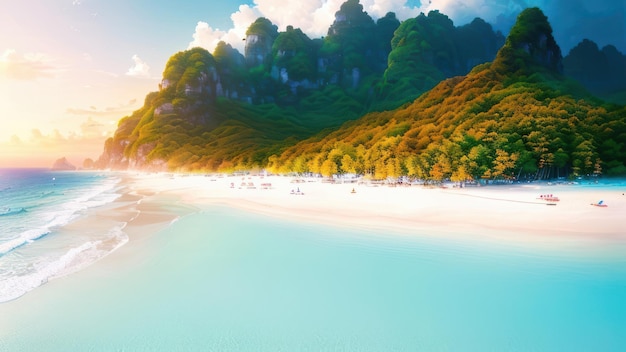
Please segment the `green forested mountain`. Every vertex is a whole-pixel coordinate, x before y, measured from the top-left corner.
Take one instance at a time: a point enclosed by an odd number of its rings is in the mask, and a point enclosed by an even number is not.
[[[506,42],[493,62],[477,66],[466,76],[445,80],[409,105],[398,110],[371,113],[356,121],[349,122],[319,140],[305,140],[270,159],[270,168],[275,171],[313,172],[328,175],[336,173],[351,173],[368,174],[377,179],[406,175],[426,180],[508,179],[524,177],[542,178],[599,173],[626,174],[626,109],[591,98],[583,87],[562,75],[561,53],[552,36],[549,22],[538,8],[531,8],[521,13]]]
[[[446,78],[466,74],[475,66],[492,60],[495,54],[505,41],[501,33],[494,32],[489,24],[478,18],[469,24],[455,28],[450,18],[434,10],[427,15],[422,14],[415,18],[409,19],[402,23],[395,33],[391,42],[392,49],[388,58],[388,67],[385,72],[379,90],[379,99],[378,104],[387,108],[395,108],[405,102],[413,100]]]
[[[219,43],[212,55],[203,49],[196,48],[172,55],[166,66],[159,91],[148,95],[143,108],[122,119],[113,138],[106,141],[105,150],[95,165],[104,168],[118,168],[135,167],[159,169],[226,170],[237,168],[264,167],[269,156],[321,131],[338,127],[346,121],[356,119],[368,112],[397,106],[410,101],[445,77],[469,71],[471,65],[465,65],[466,69],[442,73],[434,68],[436,78],[427,80],[410,91],[393,91],[393,85],[382,80],[389,66],[387,60],[392,51],[404,50],[409,40],[391,41],[400,24],[392,12],[375,21],[365,12],[358,0],[347,0],[336,13],[336,18],[324,38],[310,39],[301,30],[290,26],[282,33],[267,19],[259,18],[248,28],[243,56],[226,43]],[[468,36],[475,41],[473,47],[490,46],[478,54],[467,53],[476,62],[485,62],[494,59],[499,44],[488,38],[499,38],[483,21],[475,33],[488,30],[490,36],[486,39],[477,34]],[[440,55],[457,57],[462,50],[453,46],[421,51],[425,58]],[[436,19],[452,25],[445,15],[419,16],[426,26]],[[435,43],[440,32],[422,34],[424,40]],[[403,74],[403,78],[424,77],[422,72]]]
[[[564,59],[565,74],[576,79],[594,94],[605,99],[622,105],[626,105],[626,55],[622,54],[613,45],[607,45],[601,49],[591,40],[585,39],[575,47],[574,47]]]
[[[506,40],[481,19],[458,28],[444,15],[435,11],[400,23],[392,12],[375,22],[356,0],[349,0],[342,5],[325,38],[309,39],[301,30],[290,26],[282,33],[269,20],[260,18],[248,28],[244,55],[221,42],[212,54],[199,47],[175,54],[166,65],[159,91],[148,94],[143,108],[122,119],[114,136],[107,141],[97,166],[104,168],[139,168],[163,170],[227,171],[266,167],[279,172],[362,173],[377,178],[405,175],[431,180],[452,179],[505,178],[522,176],[550,177],[601,172],[607,174],[625,173],[626,147],[625,108],[593,98],[581,84],[565,77],[561,51],[553,39],[548,21],[538,8],[524,10]]]

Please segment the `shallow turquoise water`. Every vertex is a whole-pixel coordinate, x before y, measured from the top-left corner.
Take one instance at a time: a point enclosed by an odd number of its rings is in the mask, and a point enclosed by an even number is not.
[[[501,244],[368,233],[282,221],[217,206],[183,218],[165,230],[137,244],[130,243],[84,271],[54,281],[17,300],[0,305],[0,350],[181,351],[193,350],[204,351],[621,351],[626,344],[626,260],[619,256],[602,256],[602,248],[586,255],[574,250],[549,250]]]
[[[110,253],[124,244],[129,239],[122,230],[126,223],[115,221],[98,220],[99,226],[93,226],[75,231],[61,231],[65,226],[85,216],[94,210],[110,204],[120,196],[119,177],[112,173],[82,172],[61,172],[42,169],[0,169],[0,303],[15,299],[47,282],[51,278],[73,272],[94,262]]]

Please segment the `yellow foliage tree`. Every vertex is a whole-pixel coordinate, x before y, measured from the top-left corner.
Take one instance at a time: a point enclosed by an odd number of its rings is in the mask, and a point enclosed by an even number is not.
[[[344,173],[356,173],[356,164],[355,162],[349,154],[344,154],[341,160],[341,171]]]
[[[320,168],[320,172],[322,176],[327,177],[333,177],[331,176],[338,173],[338,169],[337,165],[334,161],[330,159],[326,159],[322,164]]]

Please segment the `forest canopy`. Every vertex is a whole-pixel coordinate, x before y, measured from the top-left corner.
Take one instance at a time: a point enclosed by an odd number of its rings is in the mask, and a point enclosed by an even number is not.
[[[173,54],[165,67],[159,91],[148,94],[143,107],[123,119],[95,165],[102,168],[130,168],[189,171],[229,171],[265,168],[274,172],[318,173],[327,176],[344,173],[359,174],[376,179],[405,176],[430,182],[526,179],[626,174],[626,107],[595,98],[589,91],[602,93],[619,103],[622,80],[608,80],[606,84],[585,74],[595,59],[612,68],[626,61],[611,45],[600,50],[591,41],[584,41],[563,58],[547,18],[538,7],[523,10],[507,39],[480,18],[457,28],[447,16],[435,11],[400,22],[392,12],[374,22],[357,0],[349,0],[339,8],[325,38],[310,38],[293,25],[280,32],[267,18],[260,18],[248,28],[244,55],[222,41],[212,53],[199,47]],[[595,69],[606,77],[609,69]],[[613,72],[618,78],[623,72],[616,68]]]

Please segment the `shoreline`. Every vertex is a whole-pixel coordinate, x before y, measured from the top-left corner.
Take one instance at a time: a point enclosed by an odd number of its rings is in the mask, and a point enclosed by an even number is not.
[[[359,184],[328,184],[319,179],[309,179],[299,183],[292,183],[294,177],[280,176],[207,176],[180,174],[135,174],[128,177],[139,189],[179,198],[181,204],[202,209],[212,205],[221,205],[276,218],[355,229],[370,230],[407,236],[427,236],[518,243],[531,243],[561,245],[563,241],[595,243],[614,242],[624,244],[626,240],[620,218],[626,211],[626,197],[622,185],[614,190],[579,185],[529,184],[440,189],[417,186],[370,186]],[[548,206],[546,201],[539,199],[541,194],[552,194],[561,198],[554,206]],[[601,208],[589,205],[602,199],[609,207]]]
[[[49,260],[38,263],[38,270],[4,278],[0,283],[5,286],[0,289],[0,305],[23,298],[24,295],[30,295],[41,286],[79,273],[117,253],[131,241],[134,243],[144,241],[163,230],[179,218],[196,210],[183,205],[171,206],[172,197],[162,197],[157,193],[147,189],[137,189],[137,180],[121,173],[115,173],[118,178],[113,194],[117,194],[110,202],[94,207],[87,207],[68,223],[50,228],[53,235],[47,234],[34,244],[39,246],[41,251],[45,250],[46,242],[51,240],[51,236],[59,237],[62,244],[63,238],[79,239],[73,243],[68,242],[56,248],[54,242],[47,245],[54,250],[57,256],[51,256]]]
[[[121,232],[114,238],[121,243],[101,243],[111,251],[94,259],[86,252],[46,279],[51,281],[73,275],[95,264],[111,265],[109,258],[133,265],[142,255],[143,245],[152,243],[153,238],[184,216],[209,211],[215,207],[225,207],[305,226],[324,225],[380,237],[399,236],[406,238],[427,238],[479,246],[501,245],[590,258],[620,258],[626,248],[626,236],[620,218],[626,211],[626,200],[623,183],[613,189],[575,185],[525,184],[443,189],[418,186],[371,186],[360,184],[330,184],[316,178],[293,183],[294,178],[285,176],[210,176],[183,174],[153,174],[121,171],[118,186],[119,197],[108,204],[88,210],[85,215],[58,230],[73,233]],[[540,194],[552,194],[561,198],[556,206],[547,206],[545,201],[537,198]],[[589,202],[602,198],[609,207],[604,208],[592,207]]]

